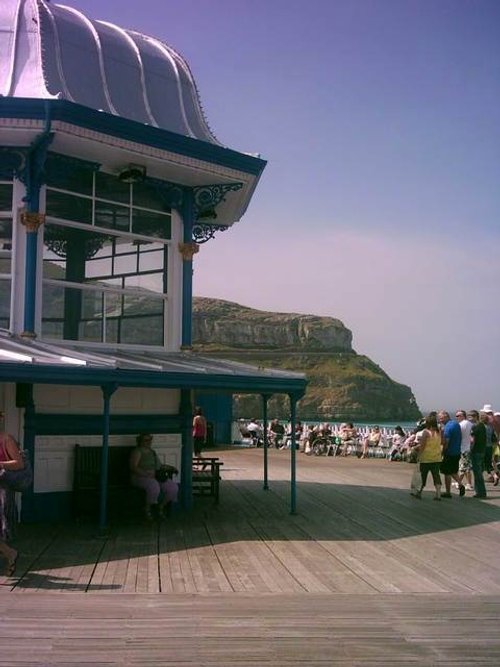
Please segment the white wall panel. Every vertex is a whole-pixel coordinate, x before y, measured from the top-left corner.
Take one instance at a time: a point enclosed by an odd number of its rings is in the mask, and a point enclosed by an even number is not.
[[[103,409],[103,396],[100,387],[84,387],[56,385],[35,385],[34,390],[34,401],[38,412],[97,414],[101,414]],[[158,389],[121,387],[111,397],[111,414],[120,414],[146,413],[150,414],[177,414],[179,407],[179,391],[171,389]]]
[[[179,390],[163,389],[133,388],[120,387],[113,395],[111,401],[111,406],[112,412],[120,414],[131,412],[129,411],[163,414],[177,414],[179,407]]]
[[[34,400],[37,411],[42,412],[58,412],[69,411],[71,400],[71,387],[67,387],[62,385],[34,385]]]

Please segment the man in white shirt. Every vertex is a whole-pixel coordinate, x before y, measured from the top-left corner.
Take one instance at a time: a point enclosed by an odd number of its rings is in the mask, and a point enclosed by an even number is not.
[[[251,436],[255,446],[260,447],[262,444],[263,430],[259,423],[253,418],[247,426],[247,429]]]
[[[459,474],[460,484],[462,484],[464,477],[466,482],[465,486],[466,490],[473,490],[472,481],[472,468],[470,454],[472,422],[467,419],[465,410],[457,410],[456,414],[456,418],[460,426],[462,434],[461,447],[461,453],[459,465]]]

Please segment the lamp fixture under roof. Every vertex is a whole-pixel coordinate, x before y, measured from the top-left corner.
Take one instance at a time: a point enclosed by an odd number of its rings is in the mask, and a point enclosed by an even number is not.
[[[118,179],[122,182],[127,183],[138,183],[144,181],[146,177],[146,167],[139,165],[133,164],[129,164],[128,166],[120,171],[118,175]]]

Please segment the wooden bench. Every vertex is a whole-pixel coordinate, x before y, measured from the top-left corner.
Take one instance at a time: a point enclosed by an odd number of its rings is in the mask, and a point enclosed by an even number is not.
[[[78,518],[85,514],[97,515],[99,508],[102,446],[83,446],[76,444],[74,448],[73,508],[73,515]],[[145,500],[145,491],[130,484],[129,458],[133,447],[110,447],[108,451],[108,511],[110,515],[138,514],[143,511]]]
[[[215,503],[219,503],[220,485],[221,478],[220,469],[223,464],[217,457],[193,457],[192,483],[193,495],[202,496],[208,496],[214,498]]]
[[[134,447],[110,447],[108,451],[108,511],[111,516],[124,515],[122,516],[142,514],[145,502],[145,491],[130,484],[129,458]],[[99,509],[102,446],[83,446],[76,444],[74,448],[73,511],[74,518],[79,518],[86,513],[97,516]],[[193,459],[192,487],[194,495],[213,497],[215,502],[219,502],[220,468],[223,464],[218,458],[197,457]]]

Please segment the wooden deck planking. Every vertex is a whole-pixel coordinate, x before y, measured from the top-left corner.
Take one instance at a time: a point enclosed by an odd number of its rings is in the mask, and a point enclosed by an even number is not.
[[[378,579],[373,568],[374,563],[380,562],[372,550],[363,563],[361,559],[361,551],[365,549],[371,549],[372,544],[347,541],[338,541],[314,540],[311,536],[314,532],[313,522],[309,521],[300,522],[300,517],[296,517],[294,526],[287,525],[282,528],[281,544],[287,549],[288,544],[299,545],[307,555],[306,564],[315,575],[317,580],[326,583],[331,580],[333,587],[328,588],[332,592],[341,592],[372,593],[379,590],[377,583]],[[392,583],[388,584],[392,579],[392,574],[383,578],[384,586],[388,587],[387,592],[393,592],[397,589]],[[273,533],[278,532],[275,527]]]
[[[255,574],[253,569],[245,558],[244,550],[241,547],[241,542],[232,542],[230,537],[224,526],[217,524],[213,525],[207,524],[207,530],[213,545],[225,577],[231,590],[235,592],[256,591],[260,588],[255,583]]]
[[[23,588],[36,589],[41,591],[48,590],[57,590],[66,592],[76,590],[85,591],[92,574],[101,546],[79,535],[72,535],[72,539],[67,539],[65,530],[61,529],[59,535],[49,540],[44,544],[37,558],[33,553],[31,564],[23,577],[24,584]],[[21,558],[26,558],[25,550],[21,550]]]
[[[288,494],[289,452],[270,451],[270,491],[264,492],[259,478],[262,452],[254,450],[222,453],[226,457],[221,504],[217,506],[200,498],[190,518],[177,513],[159,529],[144,524],[123,526],[104,541],[94,537],[88,528],[76,527],[49,538],[37,528],[21,545],[20,571],[28,570],[14,590],[45,589],[134,592],[216,593],[221,592],[324,592],[328,591],[377,592],[411,592],[468,591],[491,593],[499,591],[498,563],[495,557],[499,528],[497,499],[484,503],[467,498],[433,503],[427,498],[420,502],[411,498],[406,487],[413,466],[378,461],[299,456],[299,515],[291,518],[287,504]],[[16,580],[4,580],[2,589],[8,589]]]
[[[246,522],[240,522],[233,524],[227,521],[223,526],[217,524],[209,528],[215,540],[220,541],[217,549],[220,549],[220,542],[226,543],[230,540],[234,555],[234,562],[238,572],[238,578],[243,590],[250,592],[274,593],[279,592],[301,591],[303,589],[275,557],[269,545],[259,539],[258,535],[250,524]]]
[[[420,502],[411,498],[407,489],[413,466],[383,461],[298,456],[298,515],[289,515],[289,452],[270,451],[270,491],[262,491],[262,450],[220,451],[224,464],[220,505],[199,498],[189,516],[177,511],[161,526],[143,523],[115,525],[105,537],[97,537],[93,526],[20,526],[17,542],[21,552],[17,577],[0,579],[0,665],[168,665],[243,666],[259,664],[275,667],[343,665],[500,665],[500,639],[497,626],[500,615],[500,563],[496,557],[500,535],[500,492],[487,484],[490,497],[486,502],[455,496],[452,501],[432,502],[430,491]]]
[[[173,558],[169,552],[168,544],[165,538],[165,531],[160,531],[158,539],[158,557],[159,579],[160,592],[171,594],[175,592],[174,581],[175,578],[179,577],[178,561]],[[183,592],[184,590],[178,592]]]
[[[83,596],[77,593],[15,596],[7,596],[0,597],[0,637],[30,637],[22,643],[21,656],[19,642],[3,642],[0,654],[0,665],[63,665],[75,664],[98,665],[197,665],[226,667],[258,664],[288,667],[295,665],[446,665],[454,664],[497,665],[500,659],[500,639],[492,630],[500,611],[500,601],[494,596],[416,595],[278,595],[256,596],[229,594],[202,596],[136,594]],[[101,617],[95,619],[96,607]]]
[[[119,553],[116,552],[116,545],[114,540],[106,540],[100,555],[100,559],[96,565],[89,587],[89,592],[93,591],[104,590],[111,592],[120,588],[125,578],[127,566],[127,559]]]
[[[450,501],[443,500],[440,504],[426,505],[407,496],[393,508],[393,513],[404,527],[414,531],[415,537],[406,539],[413,547],[408,550],[408,556],[421,551],[425,556],[422,560],[426,562],[433,561],[436,570],[444,566],[455,580],[455,586],[449,586],[447,590],[456,590],[456,587],[463,588],[465,582],[469,584],[471,576],[476,578],[475,587],[482,592],[492,592],[498,588],[498,577],[493,568],[487,566],[492,561],[495,548],[495,540],[498,524],[481,526],[485,544],[480,540],[465,538],[456,540],[454,530],[459,532],[467,522],[477,530],[473,523],[490,510],[471,498],[461,499],[457,497]],[[339,498],[335,503],[336,509],[341,511],[345,508],[346,513],[359,524],[368,524],[368,518],[373,516],[374,511],[380,513],[372,524],[379,533],[380,538],[387,540],[394,527],[390,517],[386,521],[382,515],[388,508],[375,503],[376,499],[371,492],[369,497],[373,501],[372,512],[367,513],[365,504],[357,504],[363,512],[354,512],[349,499],[347,508]],[[424,537],[418,534],[430,529],[431,534]],[[489,519],[496,517],[498,509],[492,508],[493,515]],[[381,495],[384,489],[377,489],[377,495]],[[386,552],[390,542],[383,543]],[[457,559],[462,562],[455,567]],[[444,530],[435,532],[437,527]],[[401,539],[396,543],[401,546]],[[410,509],[407,505],[409,497]]]
[[[162,554],[168,551],[168,560],[164,561],[169,565],[173,592],[178,593],[197,593],[196,584],[190,564],[189,556],[184,537],[184,530],[181,522],[178,521],[171,526],[167,526],[161,531],[160,538],[160,550]],[[162,571],[161,577],[163,582],[165,576]]]
[[[211,540],[208,533],[204,522],[201,523],[189,521],[186,522],[185,531],[186,547],[189,552],[192,565],[198,578],[197,585],[201,592],[231,592],[232,588],[225,575]]]
[[[275,565],[272,561],[272,555],[266,546],[259,543],[255,544],[256,534],[247,523],[237,525],[227,522],[223,524],[217,523],[209,524],[207,528],[214,542],[222,566],[234,591],[239,592],[282,592],[282,587],[276,583],[279,579]]]
[[[443,575],[428,563],[422,550],[419,557],[414,538],[403,538],[396,540],[389,540],[384,543],[381,559],[385,567],[390,566],[391,570],[385,573],[397,590],[408,593],[456,592],[461,593],[472,592],[473,589],[456,578],[450,580],[450,573]],[[363,550],[364,545],[373,546],[374,542],[366,542],[362,545],[349,539],[342,540],[339,536],[339,540],[321,541],[323,547],[334,554],[341,563],[345,558],[356,557],[359,552]],[[373,581],[370,575],[371,566],[367,570],[356,568],[357,576]],[[316,530],[315,525],[308,524],[305,528],[312,539],[316,539]]]
[[[375,522],[372,513],[362,508],[361,512],[353,512],[350,502],[346,510],[351,512],[349,516],[340,514],[337,501],[334,534],[328,544],[340,560],[353,557],[361,560],[355,566],[355,570],[362,576],[368,575],[371,582],[375,581],[373,566],[383,565],[385,569],[390,568],[390,583],[404,592],[430,592],[442,590],[456,590],[457,586],[465,592],[471,589],[461,582],[459,572],[445,587],[445,580],[439,577],[438,567],[447,559],[442,557],[445,552],[448,558],[455,549],[452,538],[431,536],[425,537],[415,535],[410,537],[394,538],[395,530],[394,519],[389,515],[379,513]],[[320,541],[325,534],[324,526],[315,521],[309,521],[301,515],[300,520],[305,532],[314,540]],[[434,552],[434,566],[428,566]],[[404,533],[408,532],[409,523],[404,528]],[[415,532],[419,531],[415,522]],[[418,586],[419,579],[422,585]],[[418,556],[421,551],[422,557]],[[384,579],[388,578],[386,573]]]
[[[332,591],[322,576],[322,572],[328,569],[327,561],[330,555],[321,548],[321,545],[303,540],[303,534],[287,524],[275,520],[271,522],[263,522],[259,525],[254,525],[261,539],[267,542],[275,555],[278,559],[305,591],[319,593]]]

